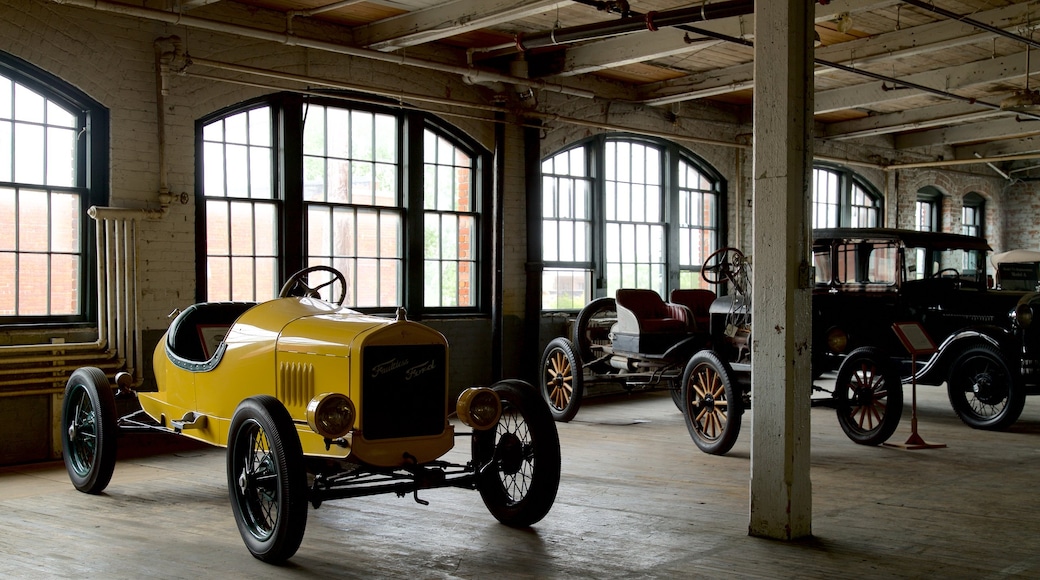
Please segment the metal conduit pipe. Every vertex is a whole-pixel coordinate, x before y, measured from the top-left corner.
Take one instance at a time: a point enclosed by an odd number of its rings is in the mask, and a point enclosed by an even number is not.
[[[963,23],[970,26],[1026,44],[1035,48],[1040,48],[1040,42],[985,23],[935,6],[929,3],[918,0],[902,0],[903,2],[927,11],[929,11]]]
[[[258,29],[234,24],[101,0],[50,0],[56,3],[162,22],[278,43],[288,46],[296,46],[406,66],[459,75],[473,82],[501,82],[509,84],[520,84],[547,91],[584,98],[596,98],[592,91],[537,80],[515,77],[485,70],[434,62],[408,56],[391,54],[287,34]]]
[[[754,0],[732,0],[728,2],[721,2],[658,12],[650,11],[643,15],[624,17],[614,21],[555,29],[550,31],[527,35],[519,33],[514,36],[517,48],[521,51],[542,47],[620,35],[644,30],[655,31],[662,27],[676,26],[688,23],[750,14],[754,12]]]
[[[365,85],[337,81],[251,67],[218,61],[189,57],[188,64],[223,70],[306,84],[316,84],[335,89],[346,90],[390,98],[426,102],[440,105],[473,109],[492,112],[509,112],[505,107],[463,102],[456,100],[380,89]],[[191,73],[181,73],[191,77]]]

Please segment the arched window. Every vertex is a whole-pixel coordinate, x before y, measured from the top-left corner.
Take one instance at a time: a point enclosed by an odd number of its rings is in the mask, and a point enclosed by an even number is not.
[[[816,164],[813,170],[813,192],[812,223],[814,228],[855,227],[879,227],[881,223],[882,198],[867,182],[849,169],[832,165]]]
[[[5,272],[6,283],[0,286],[0,323],[70,323],[90,321],[96,314],[96,304],[87,297],[95,295],[93,222],[86,217],[88,207],[107,203],[108,175],[108,110],[69,84],[21,60],[0,51],[0,270]]]
[[[199,221],[206,226],[204,243],[200,243],[200,300],[266,300],[276,295],[280,282],[299,268],[320,265],[332,266],[343,273],[347,281],[346,305],[379,311],[405,305],[411,313],[477,312],[486,307],[480,247],[485,241],[481,211],[489,187],[481,167],[487,153],[465,138],[424,115],[324,98],[308,98],[280,93],[200,121],[203,182]]]
[[[542,309],[578,309],[598,295],[612,296],[618,288],[649,288],[666,298],[670,289],[701,286],[699,271],[704,259],[717,248],[723,236],[721,214],[725,184],[719,175],[693,154],[663,140],[639,139],[624,135],[597,136],[551,156],[542,161],[542,245],[543,250]]]
[[[915,228],[919,231],[929,231],[936,232],[941,231],[942,193],[933,187],[925,187],[918,192],[915,207]]]

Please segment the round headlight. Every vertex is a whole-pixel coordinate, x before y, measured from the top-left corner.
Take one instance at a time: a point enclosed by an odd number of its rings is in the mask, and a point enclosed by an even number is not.
[[[826,336],[827,348],[834,353],[844,353],[848,345],[848,337],[844,330],[838,327],[834,327],[829,329]]]
[[[354,405],[348,397],[340,393],[324,393],[312,399],[307,406],[306,415],[308,424],[313,431],[328,439],[337,439],[345,436],[352,429],[356,414]]]
[[[1013,319],[1021,328],[1026,328],[1030,326],[1033,320],[1033,310],[1030,304],[1026,303],[1019,303],[1013,312]]]
[[[463,391],[458,398],[456,409],[458,417],[465,425],[478,430],[486,430],[496,426],[501,414],[501,402],[499,396],[492,389],[485,387],[472,387]]]

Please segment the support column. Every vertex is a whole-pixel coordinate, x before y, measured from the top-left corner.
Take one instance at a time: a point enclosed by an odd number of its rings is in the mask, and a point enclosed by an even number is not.
[[[809,217],[811,189],[813,98],[812,51],[814,3],[810,0],[756,0],[753,184],[753,297],[752,431],[749,535],[788,540],[811,535],[810,433],[811,357],[811,315]]]

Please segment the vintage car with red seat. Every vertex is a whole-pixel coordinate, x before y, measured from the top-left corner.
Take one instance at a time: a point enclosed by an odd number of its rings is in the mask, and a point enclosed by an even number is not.
[[[136,396],[142,410],[117,418],[113,383],[100,369],[87,367],[76,370],[66,384],[61,418],[64,461],[73,484],[80,492],[99,493],[107,487],[115,469],[117,432],[141,429],[171,433],[226,448],[228,494],[238,528],[247,549],[259,560],[278,564],[293,556],[302,543],[309,505],[318,508],[324,501],[386,493],[410,494],[421,504],[418,491],[446,486],[477,490],[492,515],[506,525],[525,527],[542,520],[554,502],[560,478],[560,445],[555,425],[536,389],[520,380],[505,380],[490,386],[463,389],[454,407],[460,426],[449,417],[448,344],[441,333],[407,319],[401,308],[396,319],[367,315],[343,307],[346,285],[342,273],[321,265],[299,271],[286,282],[277,299],[261,303],[206,303],[191,305],[178,315],[154,352],[157,392],[134,392],[126,372],[114,378],[121,395]],[[470,440],[471,460],[459,465],[442,459],[461,436]],[[338,283],[338,299],[330,296]]]

